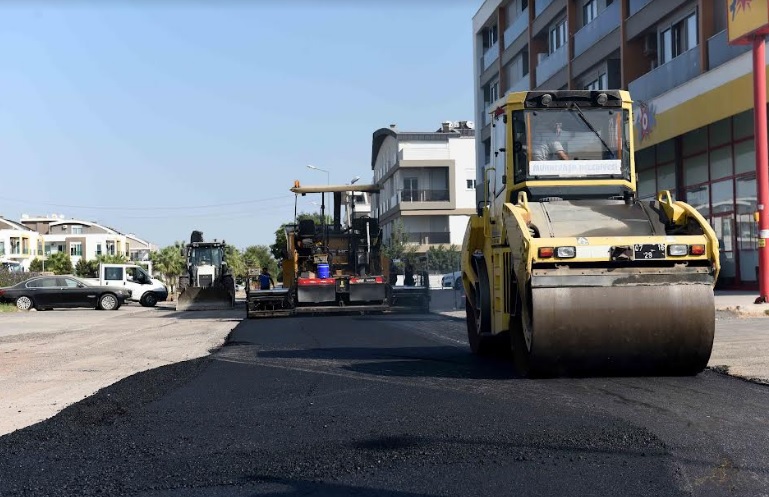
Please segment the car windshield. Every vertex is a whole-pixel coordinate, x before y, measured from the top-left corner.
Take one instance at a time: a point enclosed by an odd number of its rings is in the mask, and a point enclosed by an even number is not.
[[[218,247],[194,247],[191,252],[191,263],[196,266],[207,265],[220,266],[222,261],[222,250]]]
[[[516,183],[531,179],[562,177],[571,179],[604,177],[630,180],[629,117],[627,112],[615,109],[595,108],[574,108],[519,111],[513,113],[513,145]]]

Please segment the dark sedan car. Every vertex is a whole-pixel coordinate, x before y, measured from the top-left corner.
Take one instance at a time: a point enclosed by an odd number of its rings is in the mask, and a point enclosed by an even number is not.
[[[0,288],[0,301],[15,303],[18,309],[23,310],[35,309],[40,310],[56,308],[89,307],[105,310],[117,310],[131,295],[131,290],[118,287],[106,286],[91,286],[72,276],[39,276],[28,279],[11,287]]]

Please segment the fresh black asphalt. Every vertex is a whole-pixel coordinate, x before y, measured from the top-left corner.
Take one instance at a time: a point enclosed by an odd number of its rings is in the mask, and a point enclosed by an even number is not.
[[[472,495],[589,496],[767,495],[769,491],[769,388],[708,371],[691,378],[613,378],[526,380],[515,378],[506,359],[478,359],[468,354],[463,323],[430,315],[275,318],[243,321],[232,333],[227,343],[207,357],[134,375],[64,410],[53,418],[0,438],[0,496],[326,496],[468,496]]]

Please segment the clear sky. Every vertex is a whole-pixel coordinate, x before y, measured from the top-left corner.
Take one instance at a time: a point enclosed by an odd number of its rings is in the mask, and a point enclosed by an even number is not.
[[[187,238],[193,229],[201,229],[207,239],[224,239],[239,247],[272,243],[279,223],[292,219],[294,196],[289,190],[296,178],[305,184],[326,183],[326,173],[307,169],[308,163],[329,171],[331,183],[347,183],[356,175],[371,183],[371,135],[377,129],[395,122],[401,130],[436,131],[442,121],[473,120],[472,18],[482,2],[470,0],[358,0],[148,1],[56,1],[0,1],[0,215],[7,218],[54,213],[101,223],[163,246]],[[318,198],[300,197],[299,211],[316,211]]]

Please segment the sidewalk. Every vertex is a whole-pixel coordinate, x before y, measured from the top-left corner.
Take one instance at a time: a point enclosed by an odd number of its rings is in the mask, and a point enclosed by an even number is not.
[[[752,381],[769,384],[769,304],[754,304],[757,292],[729,291],[717,291],[715,295],[716,321],[716,329],[712,353],[707,367],[713,370]],[[464,301],[461,293],[450,290],[437,290],[432,292],[432,312],[455,320],[465,320]]]

